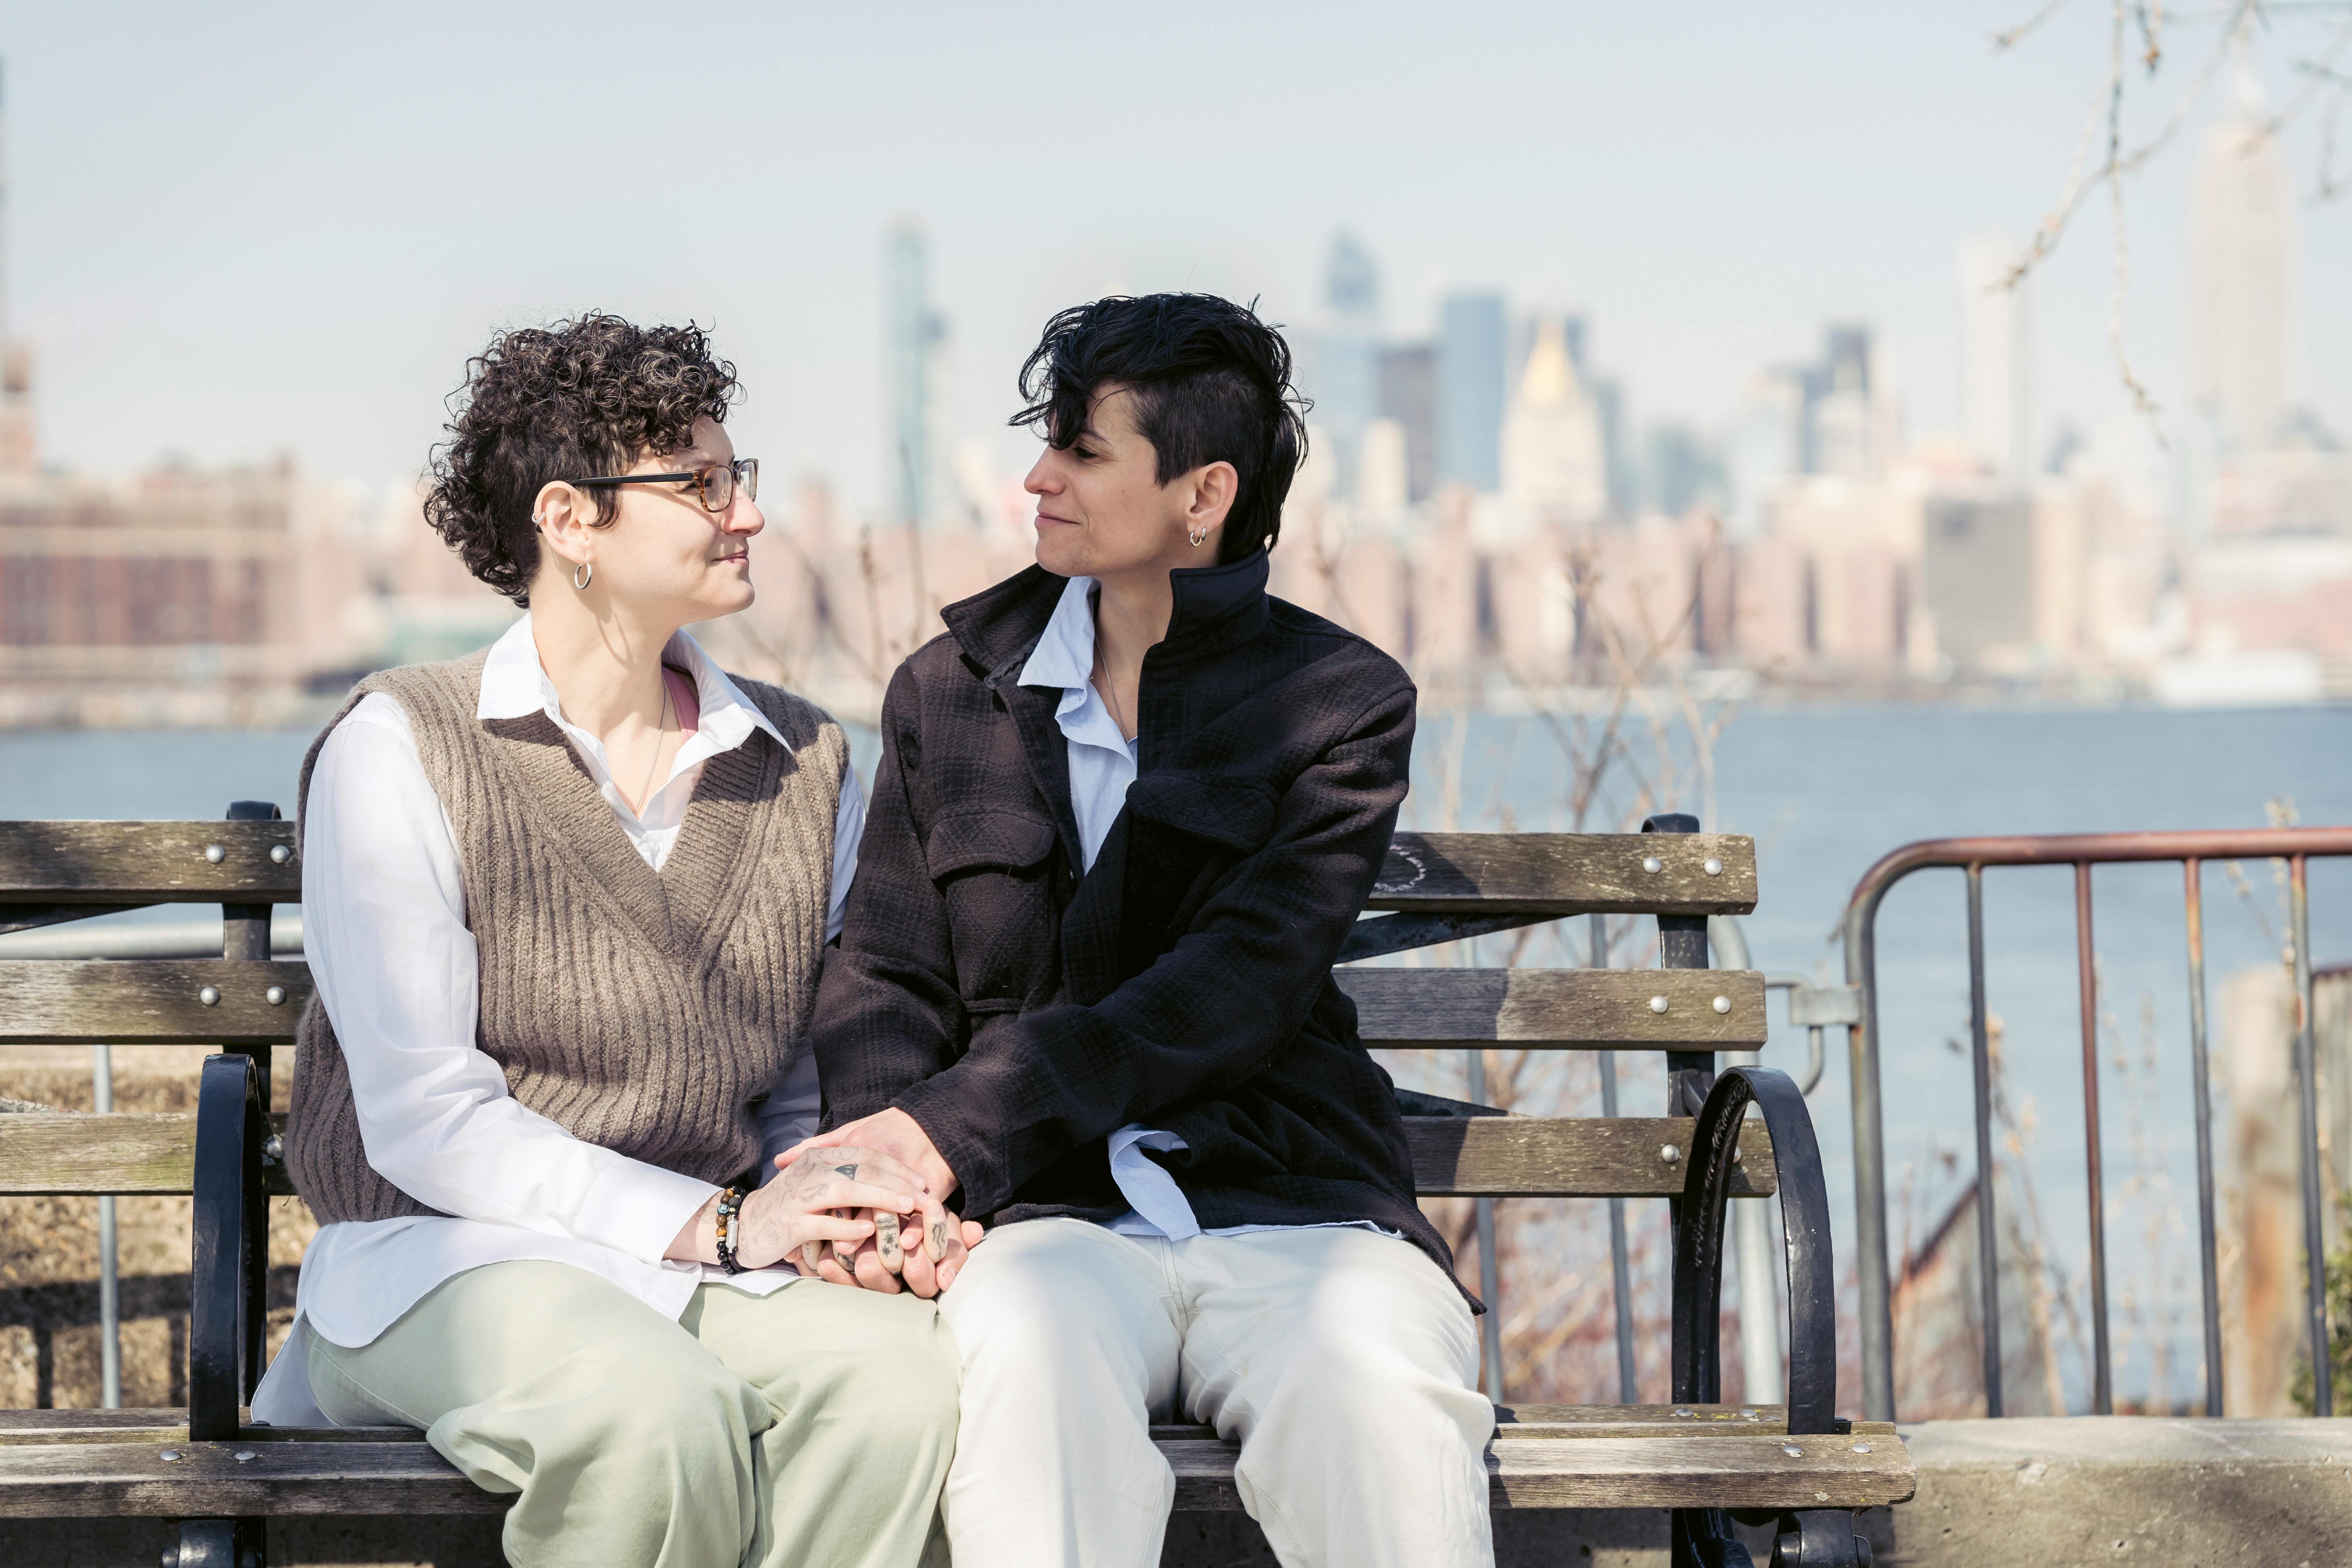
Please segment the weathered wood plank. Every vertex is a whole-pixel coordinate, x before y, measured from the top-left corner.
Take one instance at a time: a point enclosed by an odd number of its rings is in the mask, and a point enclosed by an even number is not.
[[[513,1496],[482,1491],[425,1444],[407,1442],[284,1443],[241,1440],[162,1446],[138,1443],[0,1445],[0,1518],[98,1516],[163,1517],[259,1515],[501,1513]]]
[[[1897,1440],[1874,1437],[1757,1436],[1710,1437],[1616,1437],[1495,1443],[1487,1453],[1491,1506],[1497,1508],[1864,1508],[1909,1500],[1916,1489],[1916,1468]]]
[[[1678,1405],[1581,1405],[1524,1404],[1497,1407],[1497,1439],[1601,1436],[1655,1436],[1777,1435],[1786,1433],[1786,1408],[1780,1404],[1730,1405],[1685,1403]],[[1895,1424],[1854,1420],[1845,1436],[1895,1438]]]
[[[1496,1440],[1604,1436],[1679,1436],[1781,1435],[1786,1429],[1783,1406],[1664,1405],[1517,1405],[1497,1409]],[[0,1444],[118,1442],[169,1445],[187,1440],[185,1411],[178,1406],[110,1410],[0,1410]],[[241,1442],[423,1442],[425,1434],[417,1428],[402,1426],[307,1428],[247,1426]],[[1150,1429],[1154,1441],[1215,1441],[1213,1429],[1201,1425],[1154,1425]],[[1854,1421],[1847,1436],[1895,1438],[1894,1424]]]
[[[1869,1438],[1749,1436],[1538,1438],[1491,1444],[1486,1458],[1492,1506],[1498,1508],[1869,1507],[1906,1500],[1916,1489],[1916,1469],[1898,1442]],[[1231,1475],[1236,1448],[1222,1442],[1170,1440],[1158,1445],[1176,1473],[1178,1510],[1217,1510],[1239,1507]]]
[[[0,1410],[0,1446],[35,1444],[139,1443],[168,1446],[187,1441],[186,1410],[178,1406],[107,1410]],[[306,1428],[247,1426],[241,1442],[423,1442],[425,1435],[421,1429],[401,1426]]]
[[[1444,1048],[1486,1044],[1538,1048],[1716,1050],[1760,1048],[1768,1037],[1764,977],[1752,971],[1414,968],[1335,969],[1334,977],[1358,1007],[1360,1032],[1366,1044],[1390,1048]]]
[[[1509,907],[1555,916],[1591,912],[1694,915],[1752,913],[1758,897],[1753,838],[1733,835],[1421,834],[1397,833],[1367,907],[1371,909],[1431,912],[1492,912]],[[1651,858],[1660,862],[1658,872],[1644,869]],[[1710,859],[1720,868],[1712,875],[1705,869]]]
[[[1477,1117],[1474,1118],[1405,1118],[1405,1131],[1413,1161],[1417,1191],[1423,1195],[1533,1196],[1675,1196],[1683,1192],[1694,1122],[1691,1119]],[[1773,1191],[1776,1175],[1769,1137],[1759,1124],[1744,1125],[1732,1196],[1765,1196]],[[1667,1146],[1677,1151],[1674,1162],[1661,1157]]]
[[[1425,1195],[1666,1196],[1680,1194],[1693,1123],[1687,1119],[1407,1118],[1404,1122],[1419,1191]],[[190,1112],[132,1113],[32,1113],[0,1116],[0,1196],[81,1194],[181,1195],[192,1191],[196,1118]],[[1777,1179],[1769,1141],[1759,1125],[1743,1129],[1742,1161],[1733,1196],[1759,1196],[1770,1194]],[[268,1184],[274,1195],[291,1194],[281,1174]],[[1679,1152],[1672,1163],[1661,1157],[1667,1145]],[[282,1131],[283,1115],[271,1118]]]
[[[0,1045],[104,1042],[115,1044],[290,1043],[301,1010],[313,993],[308,964],[298,961],[203,960],[0,961]],[[212,1005],[202,1000],[207,986],[217,994]],[[273,986],[282,994],[276,1004],[268,999]]]
[[[0,1115],[0,1195],[20,1196],[110,1194],[121,1195],[178,1195],[192,1193],[196,1121],[194,1112],[159,1113],[36,1113]]]
[[[197,1117],[192,1112],[129,1112],[100,1114],[73,1112],[0,1114],[0,1195],[184,1195],[192,1193]],[[295,1195],[282,1163],[265,1173],[265,1192],[275,1196]],[[283,1134],[287,1115],[272,1112],[269,1131]]]
[[[1777,1405],[1750,1407],[1633,1405],[1609,1406],[1522,1405],[1497,1410],[1499,1420],[1493,1437],[1498,1441],[1533,1438],[1564,1440],[1595,1437],[1692,1437],[1785,1435],[1784,1408]],[[1154,1440],[1215,1441],[1213,1429],[1197,1425],[1153,1425],[1150,1430]],[[1854,1421],[1844,1436],[1898,1439],[1895,1424]],[[1560,1413],[1561,1420],[1523,1419],[1529,1413]]]
[[[172,902],[298,903],[300,899],[300,868],[292,822],[0,821],[0,902],[121,904]],[[206,849],[216,845],[223,851],[217,862],[208,858]],[[269,852],[283,846],[285,860],[272,861]]]
[[[289,1442],[246,1439],[225,1443],[157,1445],[114,1443],[0,1446],[0,1517],[502,1513],[513,1498],[478,1489],[427,1445],[415,1442]],[[1510,1508],[1676,1507],[1681,1506],[1861,1508],[1906,1501],[1916,1489],[1916,1469],[1898,1441],[1873,1436],[1760,1436],[1533,1438],[1493,1443],[1486,1457],[1493,1505]],[[1240,1506],[1232,1478],[1237,1448],[1216,1440],[1163,1439],[1158,1445],[1175,1472],[1179,1510],[1229,1510]]]

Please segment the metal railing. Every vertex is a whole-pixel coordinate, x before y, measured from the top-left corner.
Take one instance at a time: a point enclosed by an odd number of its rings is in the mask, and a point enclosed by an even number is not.
[[[1985,981],[1981,879],[1988,866],[2073,866],[2087,1173],[2093,1361],[2092,1415],[2113,1413],[2097,1053],[2097,982],[2093,941],[2092,867],[2123,863],[2177,862],[2184,866],[2184,910],[2196,1131],[2207,1412],[2219,1415],[2223,1406],[2200,870],[2206,860],[2282,859],[2288,863],[2296,1028],[2293,1058],[2300,1093],[2301,1180],[2307,1268],[2308,1343],[2315,1370],[2328,1366],[2324,1225],[2306,867],[2312,858],[2352,857],[2352,827],[2300,827],[2261,830],[2063,835],[1927,840],[1895,849],[1864,874],[1850,901],[1843,929],[1847,975],[1859,1003],[1858,1016],[1847,1025],[1852,1074],[1863,1394],[1868,1419],[1895,1420],[1892,1315],[1879,1070],[1880,1043],[1874,920],[1887,890],[1913,872],[1930,868],[1959,868],[1966,874],[1977,1163],[1977,1224],[1988,1415],[2002,1415],[1990,1069]],[[2331,1378],[2315,1371],[2314,1414],[2332,1414]]]

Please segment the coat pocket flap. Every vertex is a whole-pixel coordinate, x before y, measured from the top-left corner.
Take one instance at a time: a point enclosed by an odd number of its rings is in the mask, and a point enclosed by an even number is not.
[[[1031,816],[1003,812],[961,812],[932,823],[923,841],[927,864],[934,881],[980,868],[1024,868],[1040,864],[1052,852],[1056,836],[1052,823]]]
[[[1259,784],[1174,773],[1161,773],[1141,776],[1129,787],[1126,805],[1134,815],[1246,854],[1261,848],[1272,835],[1276,825],[1276,799]]]

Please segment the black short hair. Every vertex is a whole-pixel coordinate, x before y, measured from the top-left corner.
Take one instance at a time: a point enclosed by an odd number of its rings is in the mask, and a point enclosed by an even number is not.
[[[1139,297],[1108,297],[1055,313],[1020,372],[1019,391],[1027,403],[1008,423],[1038,428],[1051,446],[1066,449],[1085,426],[1096,395],[1113,383],[1132,388],[1136,426],[1157,454],[1157,479],[1162,485],[1206,463],[1222,460],[1232,463],[1238,477],[1237,495],[1222,531],[1219,561],[1231,563],[1275,544],[1284,501],[1308,446],[1304,416],[1310,405],[1292,386],[1293,355],[1278,329],[1261,321],[1254,308],[1205,293],[1165,293]]]
[[[684,448],[701,416],[721,422],[739,388],[733,364],[713,355],[706,334],[695,325],[639,327],[615,315],[593,311],[547,327],[505,331],[467,363],[465,384],[450,396],[449,438],[432,452],[424,516],[477,578],[525,607],[541,557],[531,510],[539,491],[548,481],[624,473],[646,456]],[[616,502],[614,489],[593,489],[599,522],[609,522]]]

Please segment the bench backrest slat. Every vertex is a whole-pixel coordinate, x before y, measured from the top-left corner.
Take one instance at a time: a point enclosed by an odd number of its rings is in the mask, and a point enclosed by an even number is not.
[[[1419,1191],[1424,1195],[1593,1197],[1678,1195],[1682,1191],[1694,1124],[1690,1119],[1412,1118],[1404,1121]],[[193,1191],[196,1117],[191,1112],[159,1113],[16,1113],[0,1115],[0,1196],[81,1194],[177,1195]],[[1767,1196],[1773,1189],[1775,1173],[1769,1143],[1759,1125],[1744,1129],[1737,1196]],[[291,1193],[274,1166],[271,1191]],[[283,1113],[272,1116],[273,1130],[283,1131]],[[1669,1145],[1677,1152],[1672,1162],[1661,1154]]]
[[[306,963],[297,961],[200,960],[74,961],[28,960],[0,961],[0,1045],[105,1043],[115,1044],[274,1044],[289,1042],[313,984]],[[276,1004],[268,999],[273,986],[283,994]]]
[[[1538,912],[1554,916],[1594,912],[1676,915],[1752,913],[1758,895],[1753,838],[1742,835],[1627,835],[1398,833],[1367,906],[1373,910],[1463,913]],[[1656,873],[1644,868],[1652,858],[1660,864]]]
[[[1767,1038],[1764,978],[1753,971],[1350,968],[1334,971],[1339,983],[1357,1005],[1360,1035],[1367,1045],[1400,1049],[1505,1045],[1532,1047],[1715,1051],[1760,1048]]]
[[[294,853],[294,823],[283,821],[0,821],[0,903],[135,905],[167,902],[297,903],[300,899],[300,866]],[[273,862],[269,852],[283,846],[286,859]],[[209,858],[207,849],[218,846],[219,860]]]
[[[1592,1197],[1680,1196],[1684,1190],[1695,1119],[1553,1119],[1515,1117],[1407,1118],[1404,1126],[1413,1162],[1416,1189],[1423,1195]],[[1732,1196],[1765,1196],[1774,1190],[1775,1172],[1769,1141],[1759,1123],[1743,1127]],[[1668,1146],[1676,1152],[1673,1162],[1662,1156]]]

